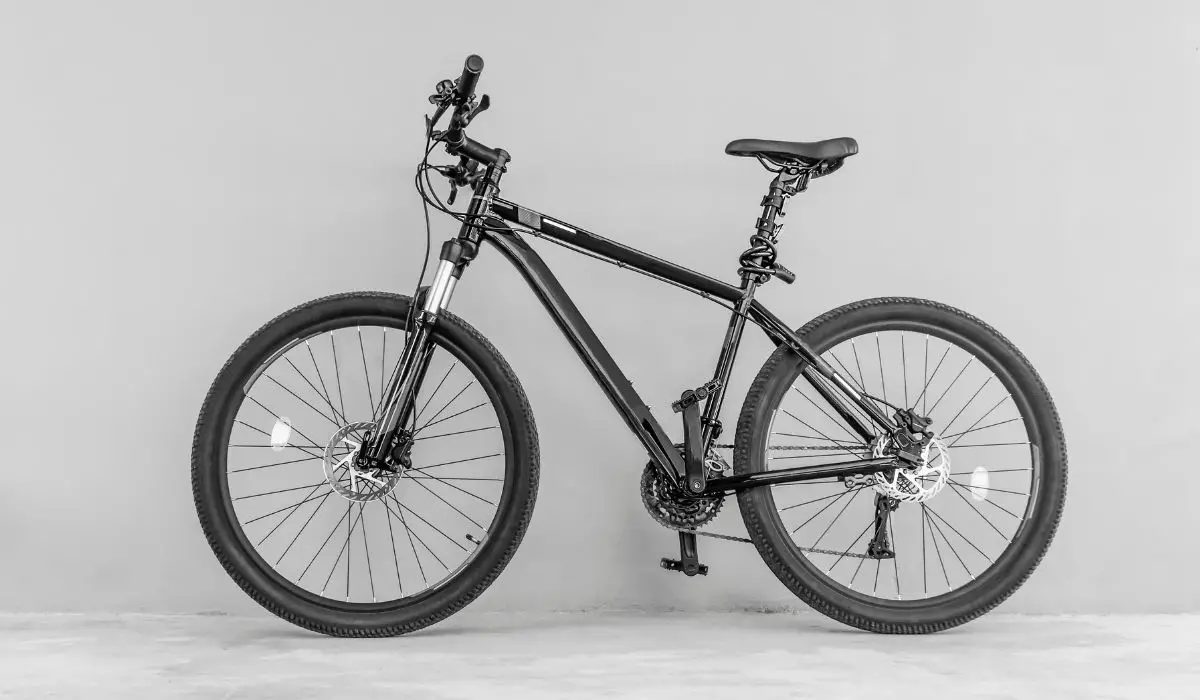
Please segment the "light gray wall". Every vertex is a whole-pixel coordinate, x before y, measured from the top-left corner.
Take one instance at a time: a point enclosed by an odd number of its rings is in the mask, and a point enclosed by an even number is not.
[[[1067,514],[1052,553],[1007,610],[1182,610],[1200,607],[1196,576],[1197,304],[1200,23],[1196,3],[818,3],[776,3],[25,2],[0,4],[0,232],[5,328],[0,357],[0,418],[7,455],[0,490],[0,608],[22,610],[248,611],[254,607],[226,578],[203,542],[192,508],[188,471],[191,434],[201,399],[217,369],[242,339],[278,312],[318,295],[356,288],[407,291],[414,284],[423,238],[419,201],[411,189],[427,96],[436,80],[456,75],[467,52],[487,60],[482,87],[495,101],[472,134],[514,154],[505,195],[626,242],[731,280],[767,179],[754,163],[722,155],[730,139],[858,137],[862,152],[792,205],[781,260],[807,277],[795,286],[771,285],[762,298],[796,324],[850,300],[891,293],[930,297],[974,312],[1006,333],[1038,366],[1065,417],[1072,467]],[[791,601],[748,546],[702,542],[712,576],[691,582],[656,568],[676,543],[643,514],[635,481],[646,458],[517,276],[491,256],[460,284],[453,309],[489,336],[522,377],[540,423],[544,473],[537,513],[519,555],[480,607],[574,609],[595,606],[767,607]],[[607,266],[549,249],[546,256],[664,422],[677,392],[709,376],[725,320],[716,306]],[[739,397],[769,347],[757,334],[745,348],[735,391]],[[741,530],[732,507],[715,529]],[[453,231],[438,218],[435,236]]]

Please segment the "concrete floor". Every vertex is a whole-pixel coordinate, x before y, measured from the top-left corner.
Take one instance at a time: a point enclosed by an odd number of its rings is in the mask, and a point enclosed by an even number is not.
[[[881,637],[844,628],[812,613],[605,613],[517,615],[466,611],[435,627],[404,638],[377,640],[334,640],[306,633],[271,617],[165,616],[0,615],[0,697],[137,698],[567,698],[921,698],[1153,698],[1157,700],[1200,698],[1200,616],[1104,616],[1030,617],[995,614],[948,633],[923,637]]]

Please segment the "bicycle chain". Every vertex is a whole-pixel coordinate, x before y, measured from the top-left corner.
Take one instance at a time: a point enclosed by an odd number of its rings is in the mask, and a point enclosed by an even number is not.
[[[663,524],[669,529],[681,532],[689,532],[697,536],[753,544],[753,540],[747,538],[716,533],[705,532],[694,529],[671,527]],[[802,552],[833,555],[843,557],[870,559],[870,555],[817,548],[798,547]],[[816,446],[779,446],[771,449],[784,450],[823,450],[827,451],[831,448]],[[734,449],[734,444],[714,444],[713,449]]]

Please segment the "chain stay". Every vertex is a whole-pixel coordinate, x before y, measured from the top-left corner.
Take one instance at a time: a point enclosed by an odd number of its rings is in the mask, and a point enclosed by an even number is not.
[[[841,451],[854,452],[854,448],[858,447],[865,450],[867,446],[859,445],[836,445],[831,447],[819,446],[770,446],[766,449],[774,451],[803,451],[801,450],[836,452]],[[715,444],[710,447],[713,449],[734,449],[735,445],[727,443]]]

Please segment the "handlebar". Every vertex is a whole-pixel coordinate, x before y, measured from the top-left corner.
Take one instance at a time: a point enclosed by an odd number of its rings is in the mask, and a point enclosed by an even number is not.
[[[460,105],[469,102],[474,92],[484,65],[483,59],[479,56],[472,54],[465,59],[463,70],[456,87],[457,101]]]
[[[501,150],[490,148],[467,137],[464,130],[466,125],[476,115],[488,107],[487,95],[476,105],[472,99],[485,62],[480,56],[472,54],[465,60],[462,74],[454,85],[453,95],[439,87],[439,96],[429,98],[441,104],[438,113],[439,117],[442,109],[452,103],[454,108],[449,126],[440,138],[449,153],[462,156],[489,165],[502,164],[507,161],[508,155]],[[450,81],[443,81],[447,86]]]

